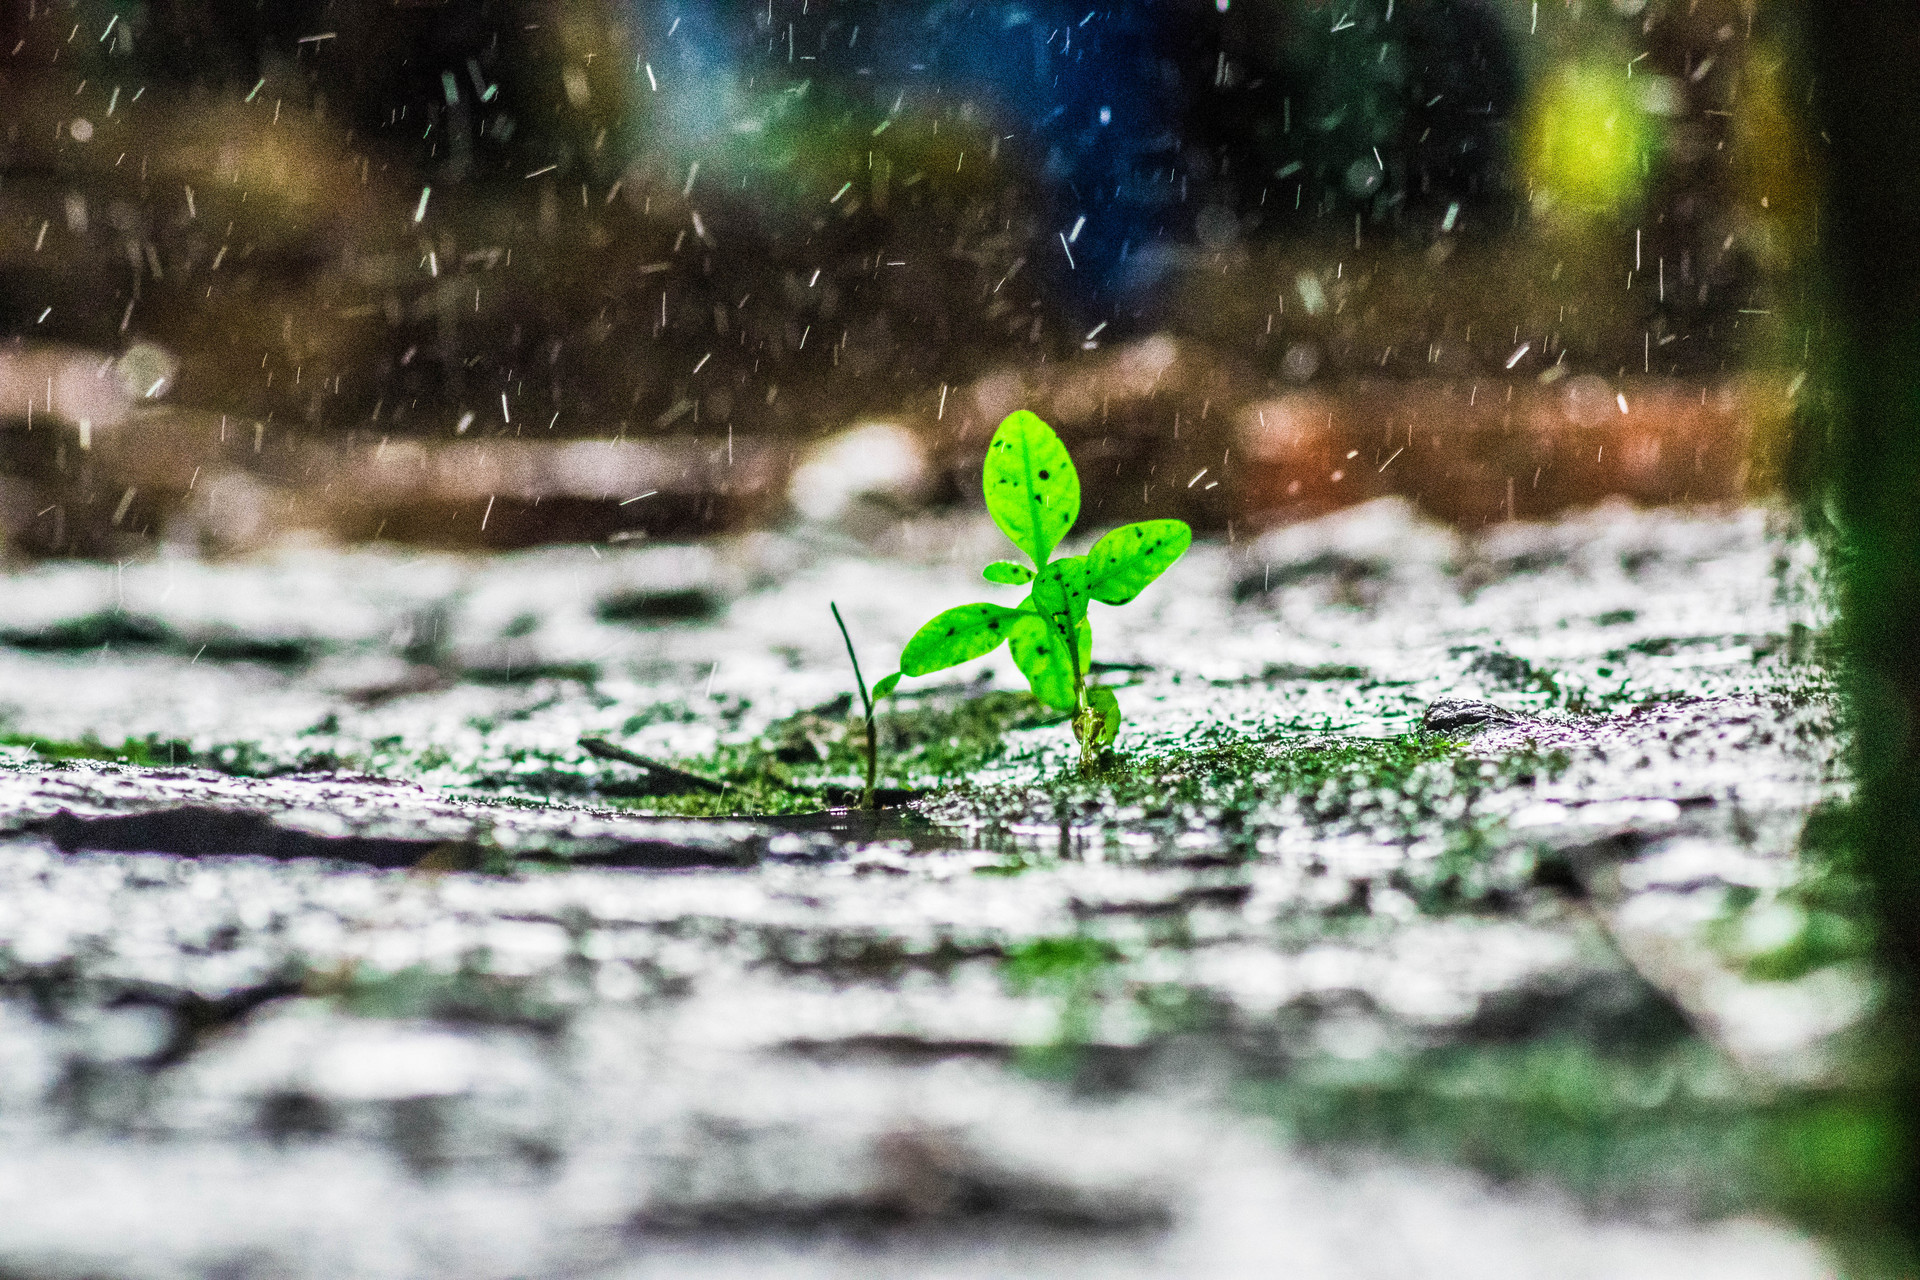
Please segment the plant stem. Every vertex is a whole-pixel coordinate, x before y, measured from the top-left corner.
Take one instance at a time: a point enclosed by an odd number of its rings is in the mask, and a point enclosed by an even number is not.
[[[877,761],[877,740],[874,710],[849,634],[836,604],[830,601],[830,608],[841,634],[854,671],[857,686],[865,714],[866,764],[865,783],[861,807],[870,810],[876,809],[875,796]]]
[[[1079,623],[1070,613],[1066,615],[1066,639],[1071,669],[1073,674],[1075,703],[1071,728],[1081,751],[1080,763],[1083,774],[1090,769],[1093,756],[1088,742],[1093,737],[1091,707],[1087,700],[1085,678],[1080,663],[1078,648]]]

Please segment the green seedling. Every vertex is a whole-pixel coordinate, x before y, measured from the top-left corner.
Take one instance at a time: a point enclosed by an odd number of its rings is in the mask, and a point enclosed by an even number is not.
[[[1032,567],[1007,560],[987,565],[982,576],[992,584],[1031,585],[1027,598],[1014,608],[986,602],[966,605],[938,614],[911,638],[902,652],[900,670],[875,685],[876,697],[890,693],[901,676],[921,676],[984,656],[1006,643],[1037,700],[1070,714],[1084,768],[1106,752],[1118,733],[1122,715],[1112,689],[1091,684],[1091,629],[1087,615],[1089,600],[1117,606],[1130,602],[1184,553],[1193,539],[1189,526],[1180,520],[1155,520],[1124,525],[1101,537],[1086,556],[1050,557],[1077,520],[1080,507],[1080,482],[1068,451],[1053,430],[1035,414],[1022,410],[1007,416],[988,445],[983,481],[987,507],[998,528],[1032,561]]]
[[[870,695],[861,673],[860,667],[848,631],[835,603],[830,601],[830,608],[841,634],[853,668],[857,687],[864,711],[865,745],[865,780],[861,807],[870,810],[876,808],[875,797],[877,766],[877,737],[875,721],[875,702],[893,692],[899,681],[899,673],[893,673],[878,682]]]

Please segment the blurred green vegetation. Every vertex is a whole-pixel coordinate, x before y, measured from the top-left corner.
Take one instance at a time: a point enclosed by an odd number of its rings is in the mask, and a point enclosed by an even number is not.
[[[1246,1104],[1275,1118],[1285,1135],[1314,1146],[1368,1144],[1427,1159],[1463,1164],[1507,1182],[1549,1181],[1599,1210],[1681,1212],[1709,1219],[1759,1213],[1787,1213],[1829,1234],[1860,1275],[1881,1274],[1890,1257],[1886,1228],[1898,1144],[1884,1095],[1867,1090],[1784,1090],[1760,1096],[1714,1050],[1684,1035],[1664,1044],[1627,1049],[1569,1037],[1513,1044],[1457,1045],[1408,1055],[1310,1061],[1277,1081],[1248,1088]]]
[[[1840,617],[1838,633],[1856,790],[1845,814],[1831,817],[1815,863],[1873,945],[1884,990],[1879,1025],[1886,1039],[1885,1099],[1889,1114],[1888,1223],[1905,1236],[1907,1274],[1920,1264],[1920,647],[1920,532],[1915,496],[1920,493],[1920,67],[1911,56],[1913,8],[1896,0],[1867,0],[1848,6],[1798,5],[1794,68],[1810,87],[1804,100],[1822,145],[1818,244],[1821,270],[1800,301],[1802,317],[1818,335],[1815,384],[1801,400],[1796,445],[1803,468],[1798,477],[1810,525],[1827,543]],[[1784,113],[1783,95],[1774,95],[1769,115]]]

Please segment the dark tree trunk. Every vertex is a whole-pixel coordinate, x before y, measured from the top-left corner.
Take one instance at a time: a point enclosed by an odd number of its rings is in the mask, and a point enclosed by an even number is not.
[[[1891,990],[1887,1024],[1899,1056],[1896,1110],[1901,1129],[1900,1178],[1888,1201],[1910,1246],[1920,1241],[1920,936],[1920,11],[1911,0],[1808,0],[1802,10],[1815,89],[1815,125],[1825,136],[1827,163],[1820,233],[1828,356],[1824,420],[1808,422],[1821,456],[1821,495],[1839,527],[1837,555],[1858,781],[1852,851],[1873,891]]]

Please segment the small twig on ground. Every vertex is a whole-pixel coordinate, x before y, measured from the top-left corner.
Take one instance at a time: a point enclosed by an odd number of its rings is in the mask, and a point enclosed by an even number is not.
[[[659,794],[673,794],[693,791],[720,794],[726,789],[723,784],[628,751],[602,738],[584,736],[578,743],[588,754],[597,758],[628,764],[645,771],[660,788]]]

